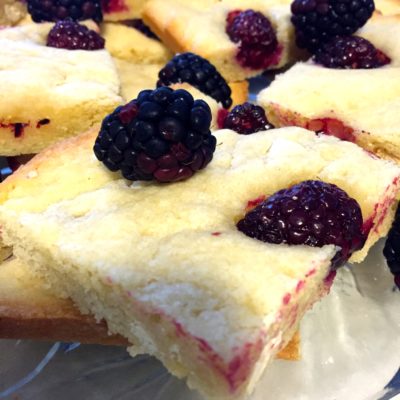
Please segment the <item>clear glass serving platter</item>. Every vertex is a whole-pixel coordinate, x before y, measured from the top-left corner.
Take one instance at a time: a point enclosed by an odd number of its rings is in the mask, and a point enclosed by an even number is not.
[[[250,400],[387,400],[396,398],[400,393],[400,292],[393,287],[393,280],[384,262],[381,243],[375,246],[364,264],[341,268],[330,294],[310,311],[303,321],[301,327],[302,360],[297,362],[275,360],[268,369]],[[130,358],[124,348],[95,346],[79,346],[71,344],[0,340],[0,398],[28,400],[68,400],[72,399],[101,400],[201,400],[200,396],[186,388],[185,383],[171,376],[156,359],[145,356]]]

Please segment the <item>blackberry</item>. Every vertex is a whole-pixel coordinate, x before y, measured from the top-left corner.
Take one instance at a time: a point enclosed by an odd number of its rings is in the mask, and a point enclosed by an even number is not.
[[[268,243],[296,245],[304,244],[315,247],[321,247],[325,245],[332,244],[341,248],[332,261],[332,266],[336,268],[342,265],[350,257],[353,252],[362,248],[366,239],[362,229],[363,223],[360,206],[342,190],[335,185],[319,181],[309,180],[277,192],[246,214],[244,218],[238,222],[237,228],[248,236]]]
[[[98,23],[102,21],[103,18],[101,6],[101,0],[27,0],[28,11],[30,14],[34,22],[54,21],[63,20],[69,18],[76,21],[81,20],[91,19]]]
[[[159,39],[143,21],[142,19],[136,18],[137,19],[128,20],[124,22],[126,26],[132,27],[144,34],[144,35],[148,37],[159,41]]]
[[[228,108],[232,105],[231,90],[227,83],[214,66],[207,60],[195,54],[189,52],[176,55],[160,70],[157,86],[168,86],[172,84],[186,82],[190,84],[222,104],[224,108]]]
[[[398,206],[393,224],[388,234],[386,242],[383,251],[384,257],[386,258],[387,264],[391,272],[394,276],[396,285],[400,288],[400,206]]]
[[[241,105],[238,105],[232,109],[232,111],[228,114],[223,122],[222,127],[226,129],[230,129],[235,131],[240,134],[249,134],[265,130],[272,129],[273,127],[268,121],[266,117],[264,109],[261,107],[247,102]]]
[[[377,68],[390,63],[391,59],[381,51],[375,48],[374,45],[367,40],[363,38],[355,36],[347,36],[345,37],[338,37],[323,45],[317,50],[313,59],[316,63],[321,64],[327,68],[346,69],[366,69]]]
[[[291,20],[295,28],[297,45],[301,48],[305,48],[314,53],[323,44],[329,42],[333,37],[351,35],[364,25],[373,14],[375,7],[373,0],[294,0],[291,6],[292,16]]]
[[[71,20],[67,20],[63,21],[58,21],[49,32],[47,40],[47,46],[72,50],[93,50],[104,49],[105,41],[97,32],[90,30],[85,26]]]
[[[156,180],[160,182],[174,182],[186,179],[190,177],[199,170],[204,168],[212,160],[216,145],[216,138],[210,133],[211,111],[207,103],[202,100],[194,100],[190,93],[181,89],[175,91],[168,87],[161,87],[154,90],[146,90],[139,93],[138,98],[118,108],[104,119],[94,146],[94,152],[97,158],[111,171],[121,170],[123,176],[129,180]]]
[[[244,11],[235,10],[228,14],[226,22],[226,32],[233,43],[239,43],[239,49],[236,57],[239,63],[244,67],[254,69],[265,69],[279,61],[276,54],[278,50],[278,43],[275,31],[271,23],[267,17],[261,13],[249,9]]]

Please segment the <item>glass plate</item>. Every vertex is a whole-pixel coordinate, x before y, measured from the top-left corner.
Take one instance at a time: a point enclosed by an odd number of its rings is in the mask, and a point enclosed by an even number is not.
[[[302,360],[297,362],[277,360],[271,364],[250,400],[293,400],[390,400],[400,394],[400,292],[393,288],[393,280],[384,262],[381,242],[373,248],[367,260],[363,264],[342,268],[339,272],[331,293],[308,313],[301,325]],[[115,347],[83,346],[1,340],[0,345],[0,399],[41,400],[51,399],[64,400],[70,399],[101,400],[201,400],[200,396],[186,388],[185,383],[169,375],[159,362],[152,358],[144,356],[130,358],[124,349]]]

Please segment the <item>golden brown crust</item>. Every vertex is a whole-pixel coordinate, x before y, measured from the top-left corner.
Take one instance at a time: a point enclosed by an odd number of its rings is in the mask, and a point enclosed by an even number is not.
[[[11,258],[0,264],[0,338],[75,341],[86,343],[121,345],[127,345],[127,341],[119,336],[113,336],[108,333],[107,324],[103,321],[98,324],[92,316],[82,315],[70,300],[58,298],[47,288],[42,280],[37,278],[30,270],[28,266],[15,258]]]
[[[5,339],[18,339],[48,341],[78,342],[85,344],[94,344],[124,346],[128,346],[128,342],[122,337],[118,335],[109,335],[106,324],[103,322],[97,324],[93,319],[80,317],[76,319],[66,318],[29,318],[25,319],[9,317],[4,317],[0,315],[0,338]]]
[[[278,353],[277,358],[286,360],[291,361],[297,361],[301,359],[300,346],[300,333],[296,332],[289,343],[288,342],[287,346]]]
[[[249,84],[247,80],[239,82],[230,82],[229,85],[232,91],[231,98],[232,96],[232,107],[236,106],[234,105],[242,104],[248,100],[248,96]]]

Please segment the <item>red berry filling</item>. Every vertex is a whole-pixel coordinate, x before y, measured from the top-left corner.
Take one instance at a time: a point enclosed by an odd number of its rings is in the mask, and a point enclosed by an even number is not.
[[[342,140],[353,142],[357,141],[356,140],[353,129],[347,126],[339,120],[332,118],[323,118],[319,119],[310,120],[307,124],[306,128],[310,130],[314,131],[318,133],[323,133],[327,135],[334,136]]]
[[[129,11],[129,9],[124,0],[102,0],[102,7],[105,13],[111,13],[124,12]]]
[[[271,66],[279,63],[281,53],[281,49],[278,45],[276,34],[272,25],[268,18],[261,13],[251,10],[242,11],[236,10],[229,13],[226,20],[226,31],[229,37],[233,42],[238,44],[239,48],[236,57],[240,65],[246,68],[257,69],[265,69]]]
[[[12,130],[14,134],[14,137],[17,138],[22,137],[25,127],[29,125],[29,123],[22,123],[16,122],[18,123],[0,123],[0,128],[8,128]]]

